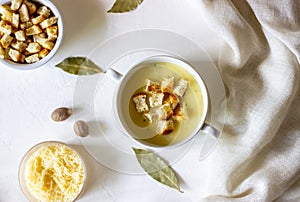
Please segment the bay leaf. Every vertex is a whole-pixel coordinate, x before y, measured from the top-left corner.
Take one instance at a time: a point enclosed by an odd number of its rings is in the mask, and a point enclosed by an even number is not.
[[[142,149],[132,148],[134,151],[137,159],[142,168],[154,179],[159,182],[170,187],[175,189],[182,193],[183,193],[180,189],[179,183],[176,175],[172,168],[165,163],[162,159],[152,152]]]
[[[85,57],[68,57],[58,64],[57,63],[56,67],[60,68],[64,71],[71,74],[78,75],[90,75],[100,73],[102,72],[100,68],[93,62],[89,59]]]
[[[131,11],[137,8],[143,1],[144,0],[116,0],[114,4],[110,10],[107,11],[110,13],[122,13]]]

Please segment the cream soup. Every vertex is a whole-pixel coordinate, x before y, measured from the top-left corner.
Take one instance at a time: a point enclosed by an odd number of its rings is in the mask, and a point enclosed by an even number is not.
[[[196,133],[200,122],[203,115],[203,98],[201,90],[196,80],[188,71],[181,67],[177,65],[171,63],[163,62],[156,63],[144,64],[145,67],[139,69],[132,75],[131,80],[135,82],[136,89],[130,94],[132,95],[128,101],[127,110],[122,113],[129,114],[130,120],[125,120],[130,124],[127,124],[136,126],[130,129],[138,132],[134,134],[142,134],[141,137],[134,137],[149,144],[157,146],[164,146],[176,144],[191,136],[191,134]],[[189,85],[185,93],[180,102],[186,106],[187,115],[182,121],[178,121],[174,122],[174,130],[170,133],[165,135],[157,134],[156,129],[142,114],[137,112],[134,102],[132,100],[132,96],[140,92],[144,91],[146,84],[146,80],[156,81],[159,82],[168,77],[174,77],[175,83],[182,79],[183,79],[189,82]],[[149,138],[144,138],[147,133]],[[139,128],[136,130],[133,128]]]

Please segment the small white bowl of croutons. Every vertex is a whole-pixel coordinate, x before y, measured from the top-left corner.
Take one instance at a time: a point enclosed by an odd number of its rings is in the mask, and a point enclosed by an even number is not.
[[[8,67],[19,70],[28,70],[35,69],[43,65],[52,58],[57,51],[62,41],[63,35],[63,24],[60,12],[58,10],[54,4],[49,0],[7,0],[1,1],[0,10],[0,63]]]

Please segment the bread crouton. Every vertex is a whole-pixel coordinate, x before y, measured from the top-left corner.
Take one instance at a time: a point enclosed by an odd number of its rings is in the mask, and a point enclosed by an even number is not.
[[[174,77],[171,77],[163,79],[162,83],[161,84],[161,88],[162,92],[166,92],[171,93],[173,91],[174,85]]]
[[[45,20],[44,16],[40,15],[36,17],[31,19],[32,23],[35,25],[39,24],[40,23]]]
[[[164,94],[162,93],[153,93],[149,99],[150,108],[151,107],[161,106],[163,102],[164,96]]]
[[[173,93],[180,97],[183,97],[188,87],[188,81],[187,81],[183,79],[181,79],[178,83],[174,89]]]
[[[21,59],[21,55],[23,55],[17,50],[13,50],[15,49],[10,48],[8,52],[9,57],[15,62],[17,62]]]
[[[41,38],[46,39],[46,34],[45,33],[41,33],[39,34],[33,35],[33,41],[35,42],[39,41],[37,40]]]
[[[15,41],[11,43],[11,47],[12,47],[20,52],[22,52],[26,49],[27,45],[26,43],[18,41]]]
[[[21,7],[23,0],[12,0],[11,3],[11,8],[10,6],[11,10],[16,11]]]
[[[5,52],[4,48],[0,45],[0,58],[4,59],[5,57]]]
[[[49,10],[46,6],[42,6],[37,10],[37,14],[44,16],[46,18],[48,18],[49,17],[51,13],[50,8]]]
[[[26,49],[29,53],[39,53],[37,52],[41,51],[42,48],[40,44],[36,42],[31,42],[33,43],[29,43]]]
[[[29,14],[32,15],[36,10],[36,5],[33,3],[26,0],[24,2],[24,4],[26,4]]]
[[[50,51],[48,49],[44,49],[42,50],[38,53],[38,57],[41,58],[42,58],[46,57],[49,53]]]
[[[166,135],[171,133],[174,129],[174,125],[172,120],[170,119],[168,120],[159,120],[157,126],[157,130],[158,134],[162,135]]]
[[[50,41],[51,40],[55,40],[58,36],[58,26],[51,26],[46,28],[47,35]]]
[[[172,109],[176,109],[175,108],[179,102],[180,101],[178,97],[174,94],[165,92],[166,93],[162,93],[164,94],[163,102],[164,104],[168,104],[170,105]]]
[[[2,33],[10,35],[12,31],[12,26],[6,22],[5,21],[1,21],[0,24],[0,32],[2,32]]]
[[[0,4],[0,9],[1,17],[2,19],[11,23],[12,21],[12,12],[11,12],[8,10],[7,9],[5,6],[1,5]]]
[[[22,53],[27,57],[31,55],[31,53],[30,53],[25,49]]]
[[[181,103],[183,104],[178,104],[176,108],[175,108],[173,112],[174,112],[172,118],[175,120],[180,122],[181,121],[188,119],[188,115],[186,105],[185,103]]]
[[[13,13],[12,16],[12,26],[16,29],[18,29],[19,25],[19,14],[17,14]]]
[[[169,104],[163,104],[163,105],[159,107],[156,111],[159,120],[166,120],[170,118],[171,118],[171,117],[173,114],[173,110]]]
[[[27,6],[24,4],[22,4],[19,10],[20,18],[21,22],[27,22],[31,19],[30,18]]]
[[[52,50],[55,44],[51,41],[50,41],[47,39],[43,38],[39,38],[38,40],[37,38],[37,41],[42,47],[47,49]]]
[[[20,28],[23,30],[27,29],[33,26],[33,23],[30,21],[26,22],[20,24]]]
[[[14,33],[15,34],[15,38],[19,41],[24,41],[22,42],[26,41],[25,31],[24,30],[20,30]]]
[[[146,83],[146,87],[145,91],[151,93],[160,93],[161,91],[161,85],[159,83],[149,80],[148,79]]]
[[[29,36],[38,34],[42,33],[42,29],[37,25],[34,25],[26,29],[26,36]]]
[[[134,94],[133,101],[135,104],[137,112],[142,113],[140,112],[145,112],[149,110],[149,108],[146,102],[147,95],[144,93],[140,93],[135,95]]]
[[[43,21],[39,24],[42,29],[44,29],[51,26],[52,24],[53,26],[56,22],[57,24],[58,18],[53,16],[53,17],[48,18]]]
[[[12,43],[13,39],[14,38],[7,34],[4,34],[1,39],[0,41],[3,48],[8,48],[11,43]]]
[[[38,53],[31,55],[25,58],[25,61],[28,63],[33,63],[39,61]]]
[[[25,60],[26,56],[22,54],[20,58],[19,62],[24,63],[25,63]]]

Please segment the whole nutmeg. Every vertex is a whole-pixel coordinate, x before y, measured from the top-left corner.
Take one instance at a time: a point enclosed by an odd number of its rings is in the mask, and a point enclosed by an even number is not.
[[[52,120],[58,122],[63,121],[70,117],[70,116],[72,113],[72,109],[65,107],[61,107],[56,109],[51,113],[51,116]]]
[[[79,120],[75,122],[73,128],[74,131],[76,135],[81,137],[85,137],[89,134],[89,130],[88,125],[84,122],[85,121]]]

